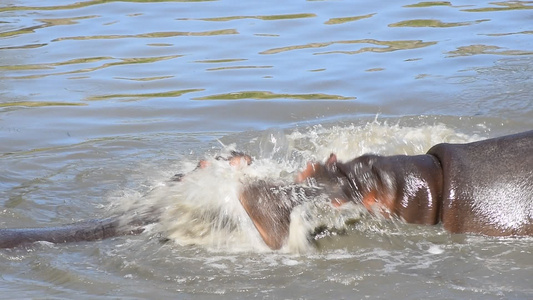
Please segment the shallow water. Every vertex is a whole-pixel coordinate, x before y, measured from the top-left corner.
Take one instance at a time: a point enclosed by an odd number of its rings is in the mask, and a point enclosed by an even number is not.
[[[368,152],[417,154],[440,142],[463,142],[533,129],[533,51],[531,45],[533,3],[526,1],[498,2],[412,2],[286,1],[267,2],[251,1],[24,1],[3,1],[0,8],[0,162],[0,225],[4,227],[48,226],[108,215],[129,205],[178,172],[191,169],[199,158],[216,156],[226,145],[250,153],[258,163],[252,170],[259,176],[289,178],[310,159],[322,160],[333,151],[343,160]],[[506,239],[447,234],[439,226],[421,227],[365,219],[342,236],[325,237],[305,253],[271,252],[255,248],[243,251],[209,246],[161,244],[156,233],[96,242],[62,245],[39,244],[0,252],[2,297],[8,298],[109,299],[174,298],[294,298],[313,299],[334,298],[521,299],[533,297],[531,285],[533,243],[531,239]],[[222,181],[212,182],[213,188],[224,188]]]

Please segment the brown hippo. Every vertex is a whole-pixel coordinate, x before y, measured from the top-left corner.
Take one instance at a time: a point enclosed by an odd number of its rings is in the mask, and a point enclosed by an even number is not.
[[[433,225],[441,222],[445,229],[453,233],[470,233],[494,236],[514,236],[533,235],[533,131],[521,133],[465,144],[437,144],[425,154],[412,156],[402,155],[390,156],[364,155],[345,163],[338,162],[336,157],[333,153],[324,164],[309,163],[306,169],[297,176],[296,182],[311,181],[328,189],[331,202],[335,207],[351,201],[364,205],[371,213],[389,217],[397,217],[409,223]],[[289,222],[289,215],[291,208],[299,203],[280,204],[275,197],[268,196],[268,189],[257,195],[258,188],[253,186],[245,188],[240,200],[266,243],[273,249],[279,249],[288,235],[288,225],[278,222]],[[279,214],[275,218],[271,217],[273,210]]]

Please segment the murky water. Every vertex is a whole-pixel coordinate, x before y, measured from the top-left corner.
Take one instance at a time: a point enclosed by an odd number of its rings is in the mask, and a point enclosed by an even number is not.
[[[466,1],[439,2],[319,1],[24,1],[3,1],[0,5],[0,190],[0,225],[4,227],[48,226],[109,215],[143,200],[149,191],[160,186],[175,173],[192,169],[199,158],[212,157],[225,150],[224,145],[250,153],[257,161],[249,170],[254,176],[289,178],[310,159],[322,160],[332,151],[344,160],[367,152],[421,154],[435,143],[468,141],[533,129],[533,3],[526,1],[470,3]],[[532,239],[507,239],[448,234],[438,226],[424,227],[364,219],[342,235],[326,236],[302,253],[266,251],[250,230],[237,242],[198,245],[161,243],[157,232],[96,242],[61,245],[40,244],[0,252],[0,298],[117,299],[175,298],[356,299],[523,299],[533,297],[531,281],[533,243]],[[206,176],[203,193],[231,195],[231,184]]]

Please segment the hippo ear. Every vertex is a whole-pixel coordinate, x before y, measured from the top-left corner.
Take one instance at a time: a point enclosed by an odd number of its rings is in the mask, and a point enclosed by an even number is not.
[[[331,153],[330,156],[326,162],[326,166],[329,166],[333,164],[337,163],[337,158],[335,154],[333,153]]]
[[[330,172],[335,172],[337,169],[337,158],[335,154],[333,153],[331,153],[329,158],[327,160],[325,164],[325,168]]]
[[[305,169],[298,173],[295,179],[295,180],[297,183],[301,183],[305,181],[308,178],[314,177],[316,172],[316,169],[318,165],[319,164],[308,162]]]

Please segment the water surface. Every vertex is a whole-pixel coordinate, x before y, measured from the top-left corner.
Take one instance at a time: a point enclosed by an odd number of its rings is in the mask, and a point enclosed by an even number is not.
[[[137,200],[176,173],[192,167],[199,158],[216,156],[228,146],[248,152],[257,160],[258,175],[288,178],[309,159],[323,160],[333,150],[344,160],[368,152],[384,154],[419,154],[438,142],[463,142],[533,129],[533,84],[532,5],[530,1],[481,2],[455,1],[398,1],[394,3],[338,1],[20,1],[3,1],[0,7],[0,141],[0,225],[4,227],[49,226],[109,215],[133,199]],[[97,242],[62,245],[39,244],[0,252],[2,298],[112,299],[188,298],[277,298],[476,299],[521,299],[533,297],[530,278],[533,271],[531,239],[506,239],[447,234],[439,226],[424,227],[366,220],[343,235],[321,238],[316,249],[303,253],[261,251],[255,248],[244,251],[203,246],[161,244],[155,233]],[[222,182],[213,182],[213,188],[223,188]]]

